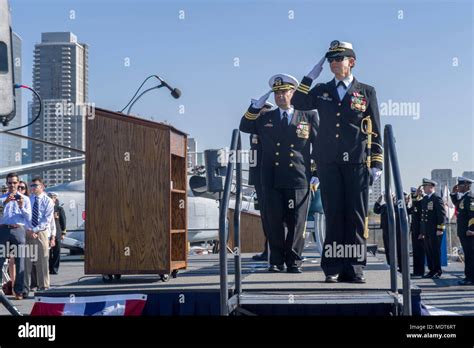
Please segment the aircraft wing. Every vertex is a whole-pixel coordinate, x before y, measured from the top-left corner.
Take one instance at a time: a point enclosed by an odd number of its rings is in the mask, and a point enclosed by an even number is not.
[[[63,168],[73,167],[81,165],[85,163],[85,156],[76,156],[78,157],[73,157],[46,161],[29,164],[0,168],[0,178],[4,178],[9,173],[14,172],[20,175],[24,174],[28,174],[35,171],[42,170],[50,170],[54,169]]]

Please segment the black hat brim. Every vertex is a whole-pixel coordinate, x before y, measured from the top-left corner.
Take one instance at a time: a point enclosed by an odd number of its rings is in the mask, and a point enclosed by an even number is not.
[[[325,56],[327,58],[348,57],[351,57],[356,58],[354,51],[351,49],[345,49],[342,51],[328,51]]]

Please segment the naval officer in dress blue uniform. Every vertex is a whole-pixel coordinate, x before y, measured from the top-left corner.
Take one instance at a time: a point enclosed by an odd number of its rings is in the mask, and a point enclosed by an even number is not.
[[[357,59],[351,43],[345,42],[333,41],[324,57],[303,79],[293,97],[292,102],[295,108],[301,110],[317,109],[320,119],[320,126],[317,139],[315,156],[327,228],[322,257],[321,266],[326,276],[326,282],[331,283],[341,281],[364,283],[363,270],[366,264],[366,240],[368,236],[368,193],[369,185],[380,176],[382,170],[383,156],[382,138],[378,106],[374,87],[360,82],[351,74]],[[311,84],[321,73],[325,58],[329,62],[331,70],[335,76],[330,82],[317,84],[314,88],[310,89]]]
[[[473,180],[459,176],[457,184],[453,189],[451,195],[451,199],[457,210],[457,233],[463,249],[465,261],[465,278],[459,281],[459,285],[474,285],[474,197],[470,191]]]
[[[262,148],[260,170],[264,201],[263,206],[270,248],[270,272],[282,272],[286,263],[287,273],[301,273],[302,253],[304,245],[304,239],[305,225],[307,217],[310,182],[312,178],[311,166],[318,125],[318,117],[316,111],[301,111],[291,105],[291,99],[299,82],[293,77],[286,74],[277,74],[270,79],[269,83],[271,90],[251,105],[241,119],[240,130],[247,133],[257,134]],[[273,91],[278,108],[262,115],[258,114]],[[285,225],[288,230],[285,237]]]
[[[420,204],[421,208],[421,213],[420,232],[424,241],[425,248],[429,273],[422,277],[426,278],[440,279],[442,273],[441,262],[441,244],[445,228],[446,212],[446,208],[442,199],[435,191],[436,182],[432,180],[424,178],[422,184],[425,195],[423,197]]]

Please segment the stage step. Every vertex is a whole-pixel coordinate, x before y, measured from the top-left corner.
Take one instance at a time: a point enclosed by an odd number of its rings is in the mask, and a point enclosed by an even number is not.
[[[263,292],[244,292],[239,295],[234,295],[229,302],[231,312],[236,315],[350,315],[397,315],[401,312],[402,296],[393,294],[389,291],[333,291],[329,292],[325,291],[317,292]]]

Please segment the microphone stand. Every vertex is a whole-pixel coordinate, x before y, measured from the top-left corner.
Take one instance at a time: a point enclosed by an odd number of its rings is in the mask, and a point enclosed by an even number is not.
[[[127,114],[130,115],[131,110],[133,106],[143,95],[152,90],[161,88],[166,86],[162,83],[160,85],[152,87],[144,91],[134,100],[130,106],[127,111]]]

